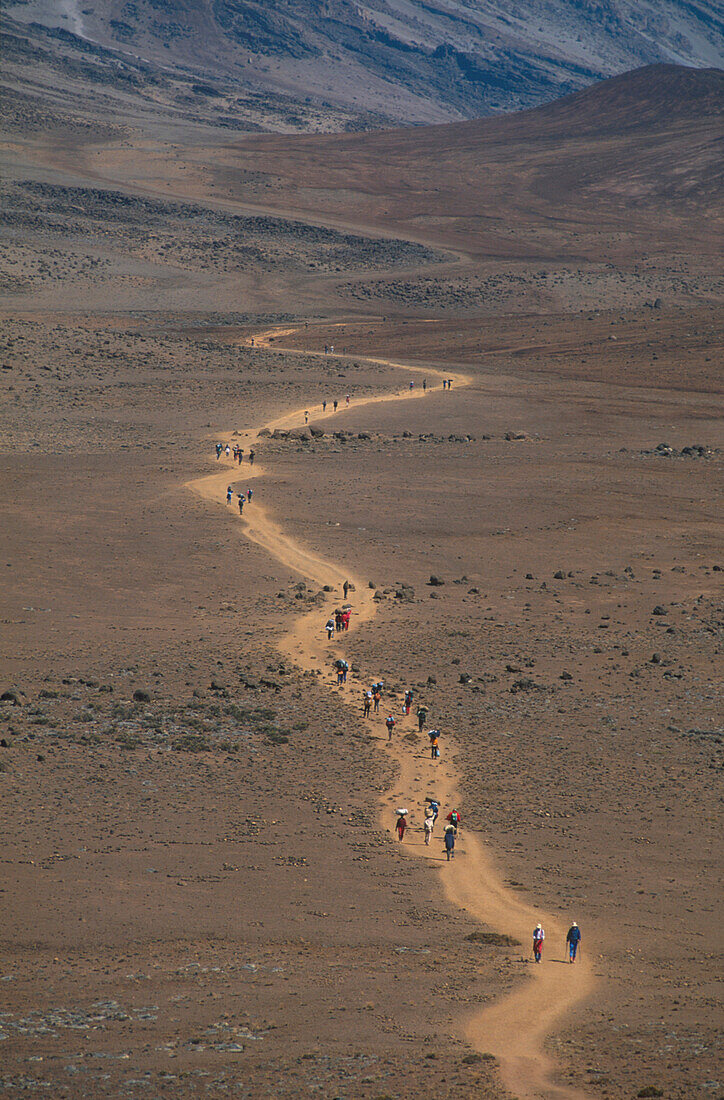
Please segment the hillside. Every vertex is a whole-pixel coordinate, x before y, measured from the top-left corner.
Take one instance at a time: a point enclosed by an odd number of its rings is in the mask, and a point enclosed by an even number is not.
[[[370,112],[398,122],[435,122],[510,111],[549,101],[608,76],[662,61],[696,67],[720,66],[723,62],[722,27],[715,2],[604,0],[522,0],[513,7],[502,0],[431,0],[376,0],[363,4],[345,0],[280,0],[272,6],[257,0],[174,0],[97,0],[83,5],[79,0],[25,0],[5,5],[7,15],[35,34],[37,26],[63,31],[80,42],[114,52],[134,65],[140,60],[166,76],[192,75],[213,82],[216,95],[230,90],[281,95],[308,106],[310,102],[365,116]]]

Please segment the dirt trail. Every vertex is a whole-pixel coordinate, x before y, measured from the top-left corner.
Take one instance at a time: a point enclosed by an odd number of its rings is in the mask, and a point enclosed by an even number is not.
[[[435,761],[401,741],[402,734],[416,728],[416,721],[397,715],[396,733],[388,749],[399,766],[399,777],[382,802],[380,821],[384,830],[393,827],[395,806],[410,806],[412,821],[403,847],[406,854],[426,859],[437,868],[447,899],[485,925],[520,940],[523,954],[529,955],[533,928],[540,920],[547,934],[543,965],[531,964],[528,979],[502,1000],[473,1013],[465,1024],[465,1035],[472,1048],[497,1057],[503,1084],[520,1100],[583,1100],[588,1094],[554,1081],[558,1067],[544,1049],[545,1040],[591,992],[595,978],[586,954],[573,967],[564,963],[565,929],[560,920],[535,908],[507,886],[479,837],[462,828],[453,861],[444,860],[438,835],[429,847],[424,846],[421,829],[425,796],[435,795],[443,807],[453,807],[458,799],[458,778],[452,762]],[[376,608],[371,590],[358,575],[302,547],[254,500],[239,519],[245,536],[263,548],[284,565],[320,586],[327,584],[340,589],[346,579],[352,583],[353,627],[373,618]],[[328,642],[322,625],[340,599],[338,591],[325,605],[298,617],[292,629],[278,641],[279,651],[303,669],[329,675],[332,657],[339,652],[339,638]],[[261,477],[266,471],[261,464],[234,466],[221,455],[218,472],[186,483],[187,487],[206,500],[224,504],[227,483]],[[450,377],[455,387],[469,385],[472,379],[462,374],[420,368],[385,359],[366,360],[439,380]],[[425,398],[421,388],[396,392],[358,400],[350,407],[358,411],[361,405]],[[303,426],[305,409],[295,409],[264,425],[270,429]],[[361,710],[362,681],[332,689]],[[297,328],[275,328],[255,335],[255,347],[268,346],[272,338],[293,334]],[[337,412],[313,409],[312,420],[344,418],[344,407]],[[258,428],[251,428],[240,441],[246,447],[257,438]],[[286,355],[300,354],[288,349],[274,348]]]

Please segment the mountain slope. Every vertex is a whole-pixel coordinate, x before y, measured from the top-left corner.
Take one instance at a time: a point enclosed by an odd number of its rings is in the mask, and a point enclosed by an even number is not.
[[[401,122],[441,121],[512,110],[551,100],[608,76],[661,61],[700,67],[719,67],[723,65],[722,24],[715,0],[519,0],[514,5],[505,0],[295,0],[159,0],[61,0],[10,0],[5,9],[16,21],[63,28],[76,36],[169,66],[203,73],[208,79],[233,80],[243,87],[317,99],[339,107],[378,112]]]

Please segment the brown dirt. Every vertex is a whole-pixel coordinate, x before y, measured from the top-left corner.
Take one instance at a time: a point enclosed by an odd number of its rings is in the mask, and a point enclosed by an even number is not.
[[[7,181],[52,184],[50,202],[13,207],[2,227],[8,260],[2,351],[2,685],[18,693],[0,706],[4,910],[2,1084],[8,1096],[420,1096],[631,1097],[651,1085],[672,1100],[715,1094],[718,817],[715,782],[721,747],[721,548],[720,293],[715,279],[707,111],[657,112],[653,92],[634,134],[619,103],[606,126],[586,98],[575,117],[552,110],[533,170],[528,119],[364,138],[229,141],[220,132],[88,134],[59,129],[7,141]],[[202,231],[229,227],[219,216],[278,216],[257,264],[217,263],[192,238],[193,220],[161,204],[146,227],[117,213],[160,198],[202,204]],[[405,723],[389,749],[380,722],[360,718],[360,691],[377,673],[399,718],[402,688],[411,684],[442,732],[442,760],[435,766]],[[465,826],[453,865],[420,843],[422,799],[434,788],[448,803],[459,800]],[[353,630],[327,647],[322,627],[344,577],[355,581]],[[572,918],[584,928],[583,964],[563,967],[561,933]],[[257,448],[253,503],[226,510],[225,486],[249,487],[248,447]],[[255,425],[301,426],[308,408],[313,439],[257,438]],[[411,807],[411,831],[402,848],[392,840],[393,810],[401,797]],[[244,445],[245,464],[232,470],[213,456],[217,438]],[[529,933],[539,917],[549,932],[541,968],[529,961]],[[330,658],[342,648],[353,667],[347,691],[335,691]],[[365,237],[359,255],[385,257],[375,271],[331,232]],[[643,148],[636,197],[624,192],[634,148]],[[332,272],[318,244],[342,249]]]

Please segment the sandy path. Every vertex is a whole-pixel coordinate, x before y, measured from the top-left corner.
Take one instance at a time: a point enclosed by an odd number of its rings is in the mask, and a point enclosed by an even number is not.
[[[421,829],[425,796],[436,795],[444,813],[458,801],[458,777],[451,762],[432,761],[417,748],[402,743],[401,736],[417,727],[416,720],[396,715],[397,727],[389,750],[399,767],[399,777],[382,802],[380,821],[384,830],[393,827],[395,806],[406,805],[411,809],[411,826],[404,844],[405,853],[428,860],[440,875],[447,899],[484,925],[519,939],[524,953],[529,955],[532,931],[539,920],[546,930],[545,962],[539,966],[531,964],[527,980],[502,1000],[473,1013],[465,1023],[465,1036],[474,1049],[497,1056],[504,1086],[523,1100],[584,1100],[585,1092],[555,1082],[557,1065],[544,1049],[545,1040],[590,993],[594,983],[592,967],[585,953],[573,967],[564,962],[565,927],[557,917],[537,909],[507,886],[479,837],[462,829],[452,862],[444,860],[438,835],[429,847],[424,846]],[[376,609],[371,589],[343,564],[332,563],[290,538],[256,500],[246,506],[240,520],[244,535],[286,566],[319,586],[327,584],[340,588],[346,579],[352,583],[353,627],[374,617]],[[298,617],[292,629],[279,640],[279,650],[301,668],[331,676],[331,661],[339,652],[339,636],[329,644],[322,625],[341,598],[337,592],[323,606]],[[236,466],[222,456],[218,472],[186,483],[187,487],[206,500],[224,504],[227,484],[265,475],[262,464]],[[415,367],[385,359],[366,360],[425,376],[432,382],[452,377],[454,387],[469,385],[469,376]],[[350,408],[426,397],[421,388],[401,388],[397,392],[356,400]],[[304,408],[289,411],[266,425],[270,430],[304,425]],[[361,710],[362,681],[331,689]],[[257,348],[296,331],[293,327],[271,329],[254,335]],[[344,407],[337,412],[310,409],[312,421],[344,418]],[[260,430],[254,427],[238,439],[247,452]],[[300,353],[275,347],[282,354],[295,355]],[[443,754],[449,748],[443,737]]]

